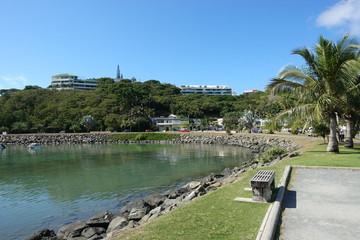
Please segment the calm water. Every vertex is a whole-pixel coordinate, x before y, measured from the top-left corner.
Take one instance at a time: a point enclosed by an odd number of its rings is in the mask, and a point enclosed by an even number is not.
[[[228,167],[240,166],[253,157],[250,151],[236,147],[217,145],[134,145],[100,144],[98,145],[73,145],[43,146],[39,149],[30,151],[24,146],[9,146],[0,152],[0,233],[1,239],[22,239],[41,229],[46,228],[57,230],[62,226],[78,220],[86,220],[97,213],[106,210],[118,212],[121,206],[127,201],[154,193],[162,193],[168,189],[177,187],[189,181],[203,177],[212,172],[219,172]]]

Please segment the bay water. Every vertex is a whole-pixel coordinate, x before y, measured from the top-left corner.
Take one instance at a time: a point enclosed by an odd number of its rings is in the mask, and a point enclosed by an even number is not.
[[[45,228],[57,230],[62,226],[80,220],[86,221],[92,216],[104,210],[112,211],[117,214],[121,207],[129,201],[147,196],[156,193],[160,194],[169,189],[178,187],[190,181],[202,178],[213,172],[221,172],[224,168],[240,166],[254,157],[250,150],[233,146],[215,145],[195,145],[187,144],[183,145],[157,144],[93,144],[69,145],[45,145],[35,150],[29,150],[26,146],[18,145],[8,145],[6,149],[0,151],[0,233],[1,239],[23,239],[35,232]]]

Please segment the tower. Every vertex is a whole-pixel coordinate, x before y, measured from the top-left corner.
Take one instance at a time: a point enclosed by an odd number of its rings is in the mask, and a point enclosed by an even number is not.
[[[118,64],[117,68],[117,72],[116,77],[114,80],[116,82],[118,82],[123,79],[123,75],[120,73],[120,69]]]
[[[121,75],[120,74],[120,69],[118,64],[117,69],[117,73],[116,78],[120,79]]]

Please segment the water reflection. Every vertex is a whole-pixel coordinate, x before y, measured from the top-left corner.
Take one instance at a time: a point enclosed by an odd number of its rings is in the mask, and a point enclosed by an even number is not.
[[[216,145],[149,145],[144,144],[132,145],[91,144],[77,145],[49,145],[37,150],[29,151],[26,146],[9,146],[0,153],[0,235],[6,239],[19,238],[17,233],[21,226],[25,226],[21,232],[25,236],[42,228],[57,228],[71,221],[79,219],[86,219],[94,214],[103,210],[112,210],[117,211],[123,202],[132,198],[142,197],[150,193],[159,193],[191,180],[202,177],[212,172],[222,171],[226,167],[241,166],[245,161],[252,158],[251,152],[236,147]],[[16,216],[22,216],[21,220]]]

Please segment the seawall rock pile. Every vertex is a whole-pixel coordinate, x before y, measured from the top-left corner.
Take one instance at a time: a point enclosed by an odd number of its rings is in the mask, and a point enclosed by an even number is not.
[[[34,135],[30,134],[18,135],[0,135],[0,143],[7,144],[29,144],[34,142],[46,145],[49,144],[82,144],[87,143],[91,144],[102,143],[116,143],[120,144],[139,143],[164,144],[221,144],[237,146],[251,149],[255,152],[262,152],[266,150],[266,148],[278,146],[289,151],[297,150],[298,146],[287,140],[276,138],[260,135],[219,135],[215,136],[207,135],[185,134],[181,134],[180,138],[171,140],[154,140],[132,141],[121,141],[107,140],[111,134],[103,133],[90,133],[88,134],[42,134]]]

